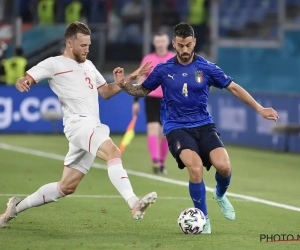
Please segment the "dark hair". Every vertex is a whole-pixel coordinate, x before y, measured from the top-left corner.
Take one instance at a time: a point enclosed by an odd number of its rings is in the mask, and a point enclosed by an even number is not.
[[[17,56],[22,56],[23,54],[23,49],[21,47],[17,47],[15,50],[16,57]]]
[[[173,38],[178,37],[185,38],[190,36],[194,37],[194,31],[191,25],[187,24],[187,23],[182,22],[173,27]]]
[[[65,37],[66,39],[72,37],[74,37],[79,33],[86,35],[91,35],[91,31],[87,25],[83,23],[77,21],[68,25],[65,32]]]

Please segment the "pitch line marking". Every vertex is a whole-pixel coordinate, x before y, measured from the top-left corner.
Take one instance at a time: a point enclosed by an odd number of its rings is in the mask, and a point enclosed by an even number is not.
[[[3,143],[0,143],[0,149],[2,149],[31,155],[38,156],[50,159],[58,160],[63,161],[65,157],[54,153],[50,153],[37,150],[20,147],[7,144]],[[263,199],[245,195],[228,192],[226,192],[226,196],[232,197],[245,200],[263,204],[271,206],[285,209],[300,212],[300,208],[293,206],[275,202]],[[181,186],[188,186],[188,183],[183,181],[173,179],[154,175],[140,172],[126,169],[127,173],[131,175],[137,176],[154,180]],[[92,167],[106,170],[107,166],[98,163],[94,163]],[[207,191],[211,192],[215,189],[206,186]]]

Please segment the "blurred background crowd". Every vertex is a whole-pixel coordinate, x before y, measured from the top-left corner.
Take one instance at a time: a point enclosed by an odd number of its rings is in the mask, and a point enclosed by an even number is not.
[[[250,47],[278,47],[283,38],[283,25],[300,26],[300,0],[295,0],[0,0],[0,55],[1,59],[10,57],[14,55],[23,56],[27,59],[29,67],[33,65],[43,58],[54,55],[59,54],[64,44],[62,37],[66,24],[78,20],[89,24],[93,32],[90,59],[103,71],[111,71],[113,65],[124,62],[128,65],[138,63],[142,57],[153,49],[151,45],[152,35],[158,31],[167,32],[172,39],[172,27],[180,21],[188,22],[194,27],[197,40],[196,52],[205,56],[214,61],[218,60],[217,50],[219,46],[232,47],[247,46],[246,41]],[[4,75],[3,64],[0,74]],[[21,47],[17,52],[16,47]]]
[[[33,66],[45,58],[61,54],[64,49],[64,32],[67,24],[74,21],[81,21],[88,24],[92,31],[89,58],[104,76],[108,82],[113,82],[112,71],[117,66],[124,67],[127,73],[136,68],[146,54],[155,51],[152,44],[153,34],[159,31],[167,33],[172,40],[172,27],[182,21],[187,22],[193,26],[197,40],[196,52],[211,61],[216,63],[239,84],[252,93],[264,94],[259,100],[267,105],[275,105],[271,95],[275,94],[288,101],[278,101],[278,105],[286,105],[282,110],[281,123],[300,123],[300,101],[296,98],[289,104],[291,97],[300,94],[300,45],[300,0],[0,0],[0,82],[4,85],[13,86],[17,78],[24,75],[25,70]],[[232,121],[228,122],[228,115],[224,121],[224,131],[231,131],[227,139],[237,140],[238,133],[247,131],[246,111],[239,113],[232,110]],[[272,135],[272,128],[265,129],[266,125],[257,119],[255,132],[259,137],[261,134]],[[224,107],[219,98],[212,106],[212,109],[218,105]],[[270,143],[277,143],[275,139],[270,137]],[[298,114],[296,116],[288,116],[290,112]],[[218,114],[213,112],[214,118],[218,119]],[[47,80],[38,85],[47,85]],[[249,140],[255,138],[249,134]],[[291,108],[298,109],[291,112]],[[230,105],[235,102],[230,100]],[[245,138],[239,140],[245,142]],[[5,93],[3,88],[0,92]],[[242,111],[246,108],[241,106]]]
[[[130,65],[136,66],[143,56],[153,50],[151,43],[153,34],[158,31],[167,32],[172,39],[172,27],[180,21],[188,22],[193,26],[197,40],[196,52],[215,62],[222,62],[229,52],[220,58],[220,48],[236,48],[240,47],[271,48],[283,46],[284,30],[287,26],[294,29],[300,26],[300,0],[0,0],[0,59],[23,55],[27,59],[28,67],[49,56],[59,54],[63,48],[64,42],[62,38],[66,24],[78,20],[89,24],[93,32],[90,58],[102,72],[110,72],[112,68],[121,62],[126,64],[130,69]],[[0,72],[3,83],[4,63]]]
[[[90,58],[102,71],[111,70],[111,63],[115,65],[122,61],[129,63],[138,63],[146,52],[150,52],[151,48],[152,34],[158,31],[165,31],[172,36],[172,27],[180,21],[186,21],[190,23],[194,26],[198,40],[197,51],[203,51],[207,50],[208,29],[207,28],[209,1],[205,0],[182,1],[178,0],[155,0],[151,1],[135,0],[21,0],[11,0],[13,1],[0,0],[0,27],[6,24],[15,24],[17,17],[21,17],[23,36],[19,45],[23,48],[23,54],[28,60],[30,67],[43,57],[51,56],[61,50],[63,46],[62,34],[66,24],[78,20],[88,24],[92,30],[92,42]],[[6,54],[7,57],[12,56],[14,51],[8,50]],[[16,39],[15,42],[14,46],[18,46]],[[10,37],[16,37],[12,33]],[[37,56],[40,52],[43,56]],[[11,32],[20,32],[17,30]]]

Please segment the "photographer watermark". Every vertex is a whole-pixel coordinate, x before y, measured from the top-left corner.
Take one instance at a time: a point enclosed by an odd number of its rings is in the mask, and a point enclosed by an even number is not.
[[[297,242],[297,240],[300,244],[300,234],[260,234],[260,242]]]

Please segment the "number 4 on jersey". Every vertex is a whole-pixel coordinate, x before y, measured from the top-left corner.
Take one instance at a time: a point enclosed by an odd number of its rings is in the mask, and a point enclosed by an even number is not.
[[[184,83],[182,90],[183,95],[187,97],[188,96],[188,92],[187,83]]]

